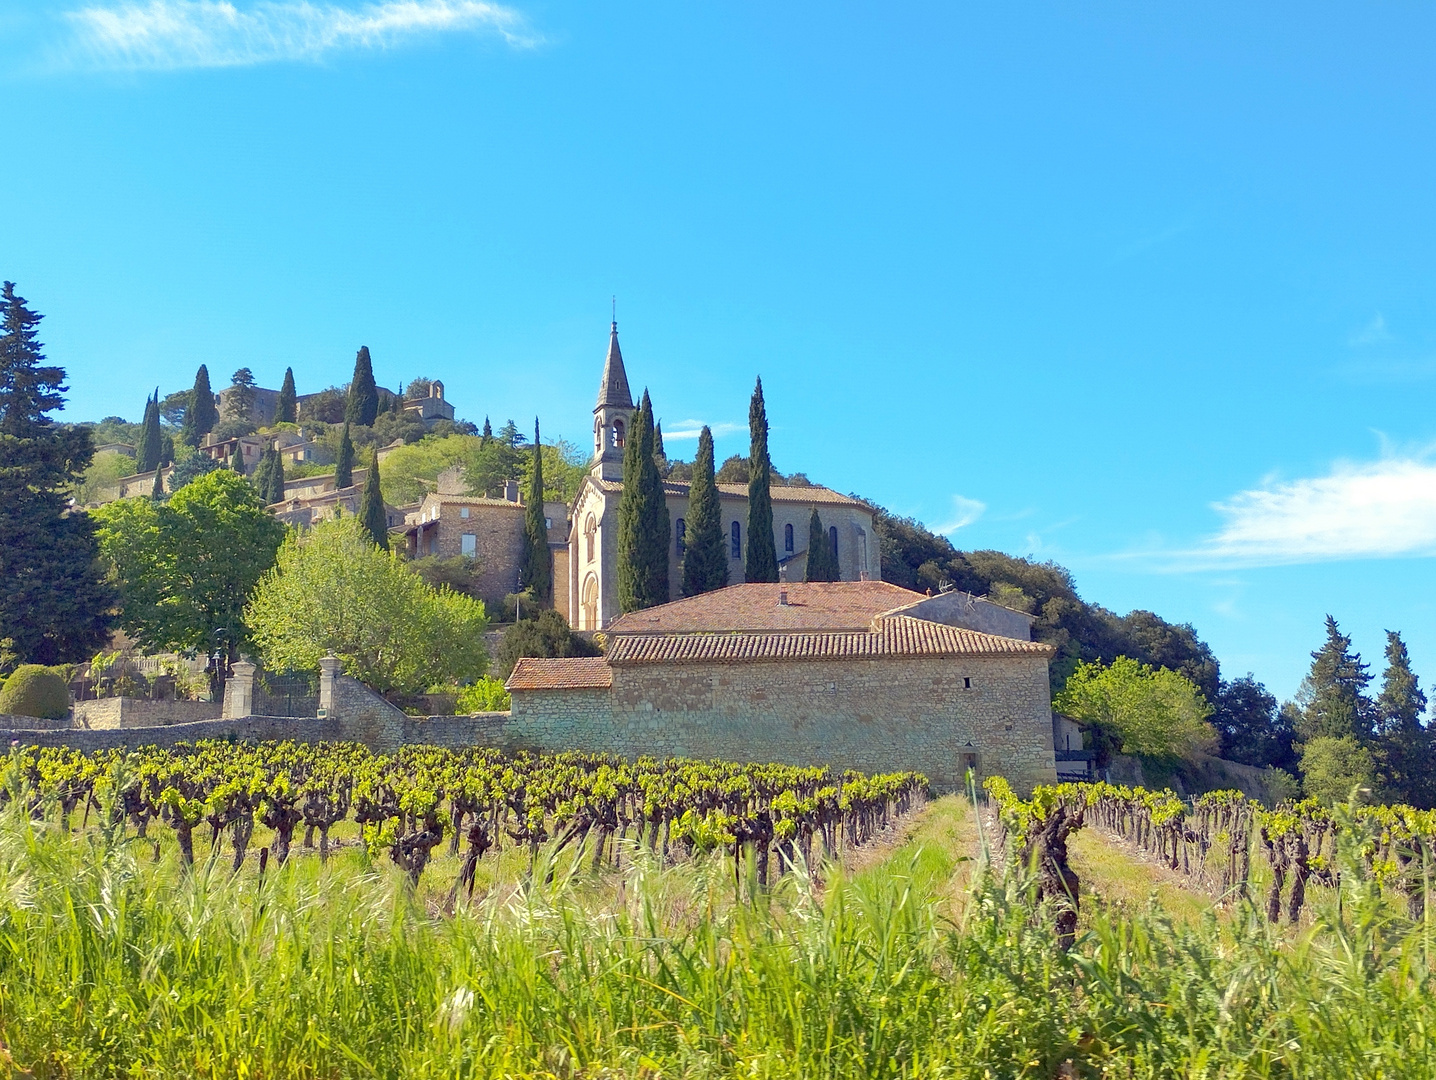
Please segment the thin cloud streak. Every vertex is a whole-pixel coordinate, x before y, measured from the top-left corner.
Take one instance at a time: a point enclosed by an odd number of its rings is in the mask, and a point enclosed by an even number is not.
[[[983,502],[960,495],[952,495],[953,518],[948,522],[937,526],[935,531],[944,535],[949,535],[979,520],[988,508]]]
[[[1367,464],[1338,463],[1326,476],[1274,483],[1243,492],[1213,507],[1227,520],[1222,529],[1198,548],[1188,551],[1139,555],[1180,571],[1298,564],[1345,560],[1436,556],[1436,466],[1430,449],[1420,453],[1391,457]]]
[[[58,58],[58,66],[123,71],[156,71],[250,66],[276,62],[317,61],[330,52],[358,49],[387,49],[420,37],[448,33],[490,33],[501,37],[513,47],[530,47],[539,42],[517,10],[481,0],[392,0],[353,8],[305,2],[264,2],[243,8],[223,0],[152,0],[148,3],[96,5],[65,13],[73,36]]]
[[[680,422],[677,430],[670,431],[665,428],[663,435],[665,442],[672,440],[695,440],[699,437],[703,423],[696,420],[685,420]],[[727,435],[748,430],[746,425],[730,422],[722,422],[709,425],[711,433],[715,439]]]

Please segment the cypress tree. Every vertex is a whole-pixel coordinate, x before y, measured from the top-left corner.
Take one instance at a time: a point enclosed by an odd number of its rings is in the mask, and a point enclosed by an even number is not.
[[[1367,743],[1372,735],[1372,706],[1365,693],[1370,680],[1369,668],[1352,649],[1350,637],[1341,633],[1335,619],[1328,614],[1326,618],[1327,641],[1312,654],[1313,664],[1298,693],[1298,703],[1303,707],[1297,734],[1304,741],[1319,737],[1352,737]]]
[[[367,474],[362,491],[358,517],[375,544],[383,550],[389,550],[387,517],[381,491],[377,447],[373,447],[371,451]]]
[[[93,439],[89,428],[56,424],[48,414],[64,406],[64,369],[46,365],[36,328],[42,316],[29,310],[8,281],[0,294],[0,637],[19,660],[47,665],[78,662],[92,656],[108,640],[116,598],[99,564],[93,519],[86,513],[68,510],[69,496],[93,457]]]
[[[548,542],[544,510],[544,486],[539,424],[536,417],[533,450],[533,462],[527,495],[527,504],[525,510],[525,536],[527,549],[523,572],[523,579],[527,587],[540,602],[550,602],[552,593],[552,560]]]
[[[165,493],[163,481],[163,470],[158,467],[155,471],[154,482],[152,488],[151,497],[152,501],[158,502],[163,500]]]
[[[352,486],[353,480],[354,447],[350,435],[350,424],[346,421],[343,430],[336,462],[335,477],[335,484],[337,490]]]
[[[650,401],[646,390],[640,408],[635,412],[625,446],[623,490],[618,511],[618,589],[620,609],[625,613],[668,601],[668,544],[671,533],[661,480],[653,455],[653,420]]]
[[[705,425],[700,432],[690,488],[688,514],[685,524],[685,554],[683,568],[683,595],[692,596],[727,586],[729,579],[729,561],[725,550],[719,497],[714,476],[714,447],[710,429]]]
[[[252,479],[257,491],[267,506],[283,501],[284,496],[284,469],[282,457],[278,451],[272,447],[266,449]]]
[[[661,427],[661,422],[656,422],[654,432],[654,441],[655,445],[654,452],[655,456],[662,463],[666,463],[667,459],[663,439]]]
[[[806,575],[805,580],[811,582],[826,582],[839,580],[839,570],[829,536],[821,521],[817,508],[813,506],[810,515]]]
[[[771,465],[768,449],[768,427],[761,382],[759,377],[750,404],[750,474],[748,496],[748,542],[744,576],[748,582],[777,582],[779,578],[774,536],[770,488],[771,482]]]
[[[231,470],[242,476],[244,473],[244,466],[242,449],[242,445],[240,441],[236,439],[229,464]]]
[[[158,391],[157,388],[153,397],[147,397],[142,425],[140,444],[137,448],[136,471],[142,473],[157,469],[161,463],[162,447],[159,419]]]
[[[188,445],[198,448],[204,436],[210,432],[218,421],[218,415],[206,365],[201,364],[197,372],[194,384],[185,413],[182,429],[182,439]]]
[[[284,379],[276,402],[275,423],[283,422],[292,423],[297,422],[297,397],[295,383],[292,368],[286,368]]]
[[[368,346],[361,346],[356,357],[356,363],[347,398],[345,418],[347,423],[356,426],[372,426],[378,414],[379,399]]]
[[[489,418],[487,415],[484,421],[481,438],[481,445],[487,445],[493,438],[493,434]]]
[[[1431,808],[1436,801],[1436,783],[1431,775],[1436,765],[1436,751],[1431,732],[1421,721],[1428,702],[1411,667],[1407,648],[1398,632],[1387,631],[1386,662],[1382,690],[1376,702],[1379,753],[1388,801],[1402,802],[1422,808]]]

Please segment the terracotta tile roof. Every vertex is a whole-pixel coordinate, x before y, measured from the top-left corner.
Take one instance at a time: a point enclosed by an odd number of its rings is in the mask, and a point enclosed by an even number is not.
[[[605,658],[520,658],[505,685],[510,690],[591,689],[608,689],[612,683],[612,674]]]
[[[859,500],[820,486],[803,487],[774,486],[769,489],[772,501],[783,503],[797,503],[805,505],[831,505],[869,508]],[[716,484],[721,497],[746,500],[748,487],[744,484]],[[666,494],[687,497],[690,486],[688,482],[664,480],[663,485]],[[590,481],[606,493],[617,493],[622,491],[622,482],[595,478]]]
[[[785,660],[853,660],[898,657],[940,658],[957,657],[1051,657],[1055,651],[1046,644],[996,636],[907,617],[879,619],[871,630],[855,631],[789,633],[708,633],[630,634],[612,637],[606,661],[614,665],[675,662],[743,662]]]
[[[738,631],[798,631],[867,630],[876,616],[922,599],[923,595],[883,581],[850,582],[773,584],[769,583],[739,584],[621,616],[609,628],[611,634],[636,633],[712,633]],[[788,606],[778,604],[779,592],[787,590]]]

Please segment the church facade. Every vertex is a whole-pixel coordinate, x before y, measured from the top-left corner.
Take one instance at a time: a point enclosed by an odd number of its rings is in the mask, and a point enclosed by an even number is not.
[[[617,511],[622,492],[622,465],[626,434],[635,410],[614,322],[593,420],[593,459],[572,505],[566,558],[555,552],[555,603],[577,630],[605,630],[620,614],[617,595]],[[798,582],[805,578],[810,512],[816,506],[830,543],[836,548],[841,581],[879,580],[880,574],[879,550],[870,509],[861,502],[824,487],[772,486],[773,544],[786,580]],[[742,584],[749,537],[747,485],[718,484],[731,584]],[[680,599],[689,483],[665,480],[664,488],[670,523],[669,562],[670,599]]]

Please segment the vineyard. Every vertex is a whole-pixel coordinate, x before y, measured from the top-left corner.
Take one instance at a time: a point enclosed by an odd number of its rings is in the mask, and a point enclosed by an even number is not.
[[[126,754],[12,748],[0,789],[0,1077],[740,1078],[1229,1078],[1424,1077],[1436,1075],[1430,817],[1403,808],[1325,809],[1310,803],[1267,809],[1229,793],[1195,799],[1104,785],[1044,787],[1025,800],[993,778],[985,806],[954,795],[930,801],[920,775],[868,776],[763,764],[517,755],[413,747],[382,757],[353,745],[211,743]],[[1220,901],[1195,924],[1102,903],[1104,863],[1166,875]],[[1086,846],[1069,860],[1067,844],[1082,829]]]

